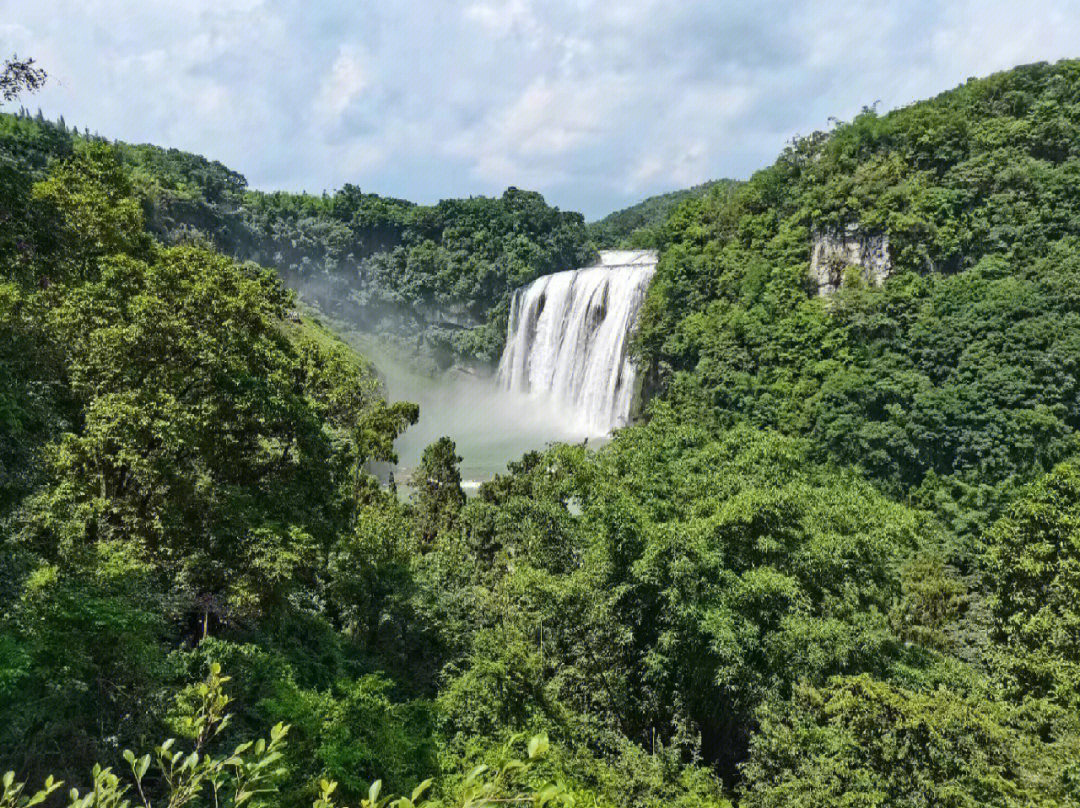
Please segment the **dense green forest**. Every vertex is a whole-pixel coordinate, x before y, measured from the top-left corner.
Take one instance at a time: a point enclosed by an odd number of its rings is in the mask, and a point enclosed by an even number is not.
[[[794,143],[771,168],[758,173],[731,195],[712,194],[684,205],[667,223],[663,260],[644,312],[638,346],[658,388],[718,424],[746,423],[808,437],[820,459],[856,465],[890,492],[938,509],[965,537],[983,531],[1016,486],[1072,454],[1080,415],[1077,383],[1080,316],[1076,301],[1080,225],[1080,140],[1074,137],[1080,110],[1080,67],[1068,62],[1019,69],[970,83],[932,100],[881,116],[868,109],[850,124]],[[811,295],[807,269],[814,233],[851,227],[888,236],[894,269],[883,289],[871,288],[857,274],[832,298]]]
[[[650,197],[627,208],[615,212],[588,224],[589,235],[599,248],[654,249],[660,246],[663,238],[663,228],[673,211],[683,202],[708,195],[715,186],[721,193],[728,192],[738,184],[730,180],[714,180],[692,187]]]
[[[511,188],[498,198],[449,199],[428,207],[364,192],[350,183],[332,194],[265,193],[248,189],[245,177],[219,163],[179,150],[118,142],[111,144],[143,209],[148,231],[164,243],[205,245],[233,257],[276,269],[285,283],[322,312],[357,329],[396,342],[430,371],[443,370],[455,363],[490,365],[498,359],[504,341],[511,291],[541,275],[586,264],[593,254],[582,215],[551,208],[538,193]],[[104,142],[104,138],[23,110],[15,114],[0,114],[0,149],[40,179],[51,161],[70,156],[81,142]]]
[[[582,222],[523,192],[421,208],[349,190],[321,198],[250,194],[240,178],[207,161],[80,136],[22,115],[0,119],[0,757],[3,808],[45,801],[117,805],[122,798],[149,804],[383,805],[391,793],[407,805],[757,806],[1080,806],[1080,461],[1077,442],[1080,339],[1080,61],[1016,68],[882,116],[868,109],[853,121],[793,143],[774,164],[739,185],[717,184],[682,201],[654,230],[663,255],[634,342],[651,391],[646,421],[619,431],[603,448],[561,445],[529,453],[466,499],[452,435],[426,449],[409,502],[378,485],[368,468],[418,416],[411,404],[385,402],[371,365],[295,310],[288,267],[264,268],[241,251],[221,252],[220,233],[181,239],[158,208],[241,195],[240,213],[298,204],[296,223],[341,222],[406,223],[375,263],[405,299],[481,300],[493,324],[506,291],[588,245]],[[830,232],[887,238],[891,272],[880,285],[852,263],[836,293],[819,296],[811,275],[813,245]],[[495,350],[495,334],[468,330],[474,355]],[[536,228],[514,240],[516,210]]]

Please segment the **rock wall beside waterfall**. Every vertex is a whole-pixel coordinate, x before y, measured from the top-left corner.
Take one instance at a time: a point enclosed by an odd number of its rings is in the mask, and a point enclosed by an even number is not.
[[[839,232],[820,232],[814,235],[811,259],[810,278],[817,287],[817,294],[823,296],[835,292],[843,283],[845,275],[850,268],[854,267],[858,269],[864,282],[876,286],[881,286],[892,271],[888,235],[866,235],[854,227],[849,227]]]
[[[554,417],[572,418],[582,435],[603,435],[627,423],[636,391],[636,371],[628,353],[629,340],[656,267],[657,252],[647,251],[602,251],[595,265],[545,276],[516,291],[512,300],[507,340],[499,370],[499,380],[503,389],[550,399]]]

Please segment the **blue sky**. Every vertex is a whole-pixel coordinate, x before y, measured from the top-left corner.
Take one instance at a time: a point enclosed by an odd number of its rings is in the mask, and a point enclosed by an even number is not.
[[[593,218],[655,193],[718,177],[744,177],[770,162],[792,136],[826,127],[830,116],[846,119],[877,100],[885,110],[951,88],[965,79],[1028,62],[1080,56],[1080,0],[908,2],[656,2],[641,0],[457,0],[357,2],[246,0],[80,0],[0,0],[0,51],[35,57],[54,79],[29,105],[110,137],[195,150],[242,172],[254,188],[323,191],[351,182],[368,191],[430,202],[444,197],[499,193],[509,184],[541,191],[553,203]]]

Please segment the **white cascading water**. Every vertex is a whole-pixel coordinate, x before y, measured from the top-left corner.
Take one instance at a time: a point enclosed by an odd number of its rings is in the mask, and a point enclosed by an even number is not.
[[[503,389],[549,399],[559,411],[558,416],[572,419],[574,429],[584,435],[605,435],[628,421],[635,391],[635,369],[626,349],[658,260],[656,251],[601,251],[598,265],[544,276],[515,292],[511,305],[507,342],[500,364],[499,381]]]

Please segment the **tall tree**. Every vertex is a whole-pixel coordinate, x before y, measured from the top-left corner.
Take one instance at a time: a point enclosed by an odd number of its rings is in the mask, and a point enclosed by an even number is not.
[[[441,532],[453,527],[465,502],[458,465],[463,459],[456,454],[456,444],[448,437],[444,437],[425,448],[419,465],[412,475],[413,496],[418,527],[425,543],[429,543]]]

